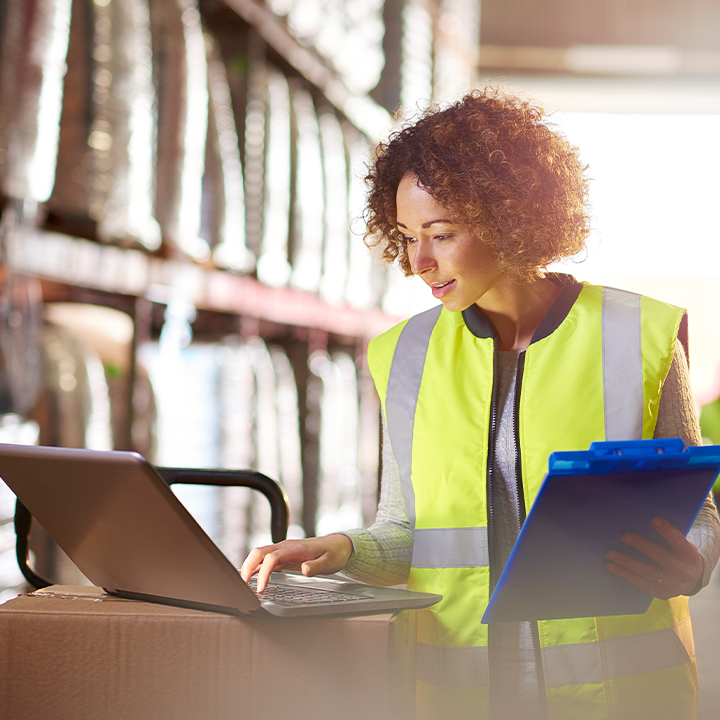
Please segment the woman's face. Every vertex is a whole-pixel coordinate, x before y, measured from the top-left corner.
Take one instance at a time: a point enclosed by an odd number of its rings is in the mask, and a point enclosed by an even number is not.
[[[407,254],[412,272],[422,278],[431,289],[433,296],[441,301],[448,310],[461,311],[478,301],[504,277],[497,269],[493,252],[479,241],[470,231],[455,224],[450,218],[449,212],[418,184],[415,176],[408,173],[403,178],[398,187],[396,198],[398,229],[407,240]]]

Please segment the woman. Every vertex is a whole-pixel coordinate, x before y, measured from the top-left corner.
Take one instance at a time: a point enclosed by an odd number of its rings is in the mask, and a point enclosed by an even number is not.
[[[395,327],[370,343],[369,365],[384,408],[382,495],[376,522],[371,528],[254,549],[241,569],[246,580],[257,571],[260,591],[274,568],[299,566],[306,575],[337,572],[380,585],[407,582],[411,588],[442,593],[444,600],[418,616],[417,713],[420,718],[653,718],[695,718],[697,681],[686,597],[706,584],[718,558],[719,522],[710,499],[687,538],[660,517],[653,522],[671,549],[629,534],[622,539],[649,557],[645,563],[620,553],[608,553],[608,569],[656,597],[645,615],[481,625],[482,613],[545,472],[550,451],[587,449],[594,440],[681,436],[687,444],[700,444],[683,343],[685,314],[681,309],[632,294],[578,283],[572,277],[546,272],[548,264],[583,250],[588,233],[587,182],[575,148],[549,126],[540,110],[521,100],[489,91],[473,93],[447,109],[429,112],[381,145],[369,174],[368,234],[386,259],[424,280],[440,305]]]

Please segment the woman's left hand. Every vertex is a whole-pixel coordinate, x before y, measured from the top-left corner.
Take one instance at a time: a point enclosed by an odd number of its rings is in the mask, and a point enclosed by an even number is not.
[[[627,533],[621,537],[622,541],[646,555],[658,565],[646,563],[623,553],[612,551],[605,553],[609,562],[606,567],[611,571],[655,597],[665,600],[680,595],[690,595],[696,591],[704,573],[704,560],[694,545],[688,541],[680,531],[664,519],[657,517],[652,520],[653,527],[669,542],[669,550],[653,542],[632,533]]]

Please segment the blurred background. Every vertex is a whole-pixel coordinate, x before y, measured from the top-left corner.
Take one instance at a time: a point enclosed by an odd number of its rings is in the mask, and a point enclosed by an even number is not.
[[[643,292],[689,309],[692,384],[708,441],[720,441],[720,313],[716,312],[720,273],[720,175],[720,3],[712,0],[276,0],[0,0],[0,441],[138,451],[158,465],[257,469],[282,482],[291,502],[291,538],[371,523],[378,496],[378,403],[365,363],[367,340],[399,320],[434,303],[420,284],[379,266],[363,243],[364,172],[369,154],[402,117],[411,117],[432,101],[447,103],[473,86],[500,85],[541,103],[589,163],[594,231],[587,254],[558,268],[585,280]],[[180,497],[234,562],[239,563],[250,545],[268,541],[268,509],[243,490],[187,487]],[[702,683],[701,717],[716,717],[720,694],[713,680],[720,663],[720,589],[714,584],[692,601]],[[13,496],[3,485],[0,489],[0,600],[25,590],[14,557]],[[64,583],[83,580],[37,526],[32,537],[34,562],[41,571]]]

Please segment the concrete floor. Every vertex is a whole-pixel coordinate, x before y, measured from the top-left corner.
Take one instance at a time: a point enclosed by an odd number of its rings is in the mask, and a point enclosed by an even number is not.
[[[717,720],[720,716],[720,570],[716,569],[709,585],[697,595],[689,599],[698,667],[700,691],[699,699],[698,720]]]

